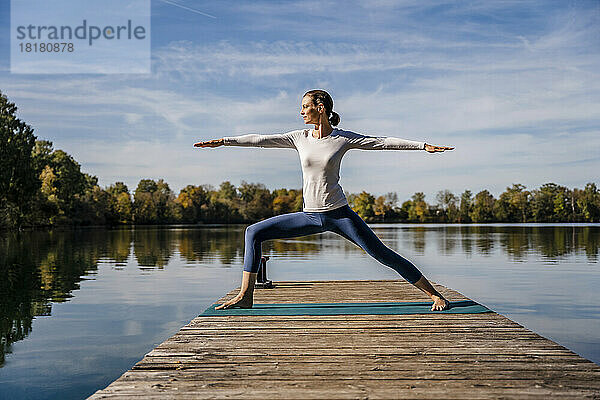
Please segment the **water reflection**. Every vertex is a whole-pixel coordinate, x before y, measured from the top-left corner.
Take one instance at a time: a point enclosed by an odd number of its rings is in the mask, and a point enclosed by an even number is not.
[[[51,303],[63,302],[71,297],[71,292],[76,289],[83,276],[97,269],[96,262],[105,249],[104,232],[91,230],[82,232],[56,232],[44,233],[40,232],[5,235],[0,242],[0,326],[1,340],[0,365],[4,364],[5,354],[10,351],[11,344],[24,338],[30,333],[33,316],[51,315]]]
[[[417,226],[414,228],[406,228],[411,230],[412,235],[413,239],[412,241],[414,249],[416,253],[421,255],[425,253],[425,244],[426,246],[425,236],[426,228],[421,226]]]
[[[244,226],[189,227],[149,227],[134,229],[83,229],[70,231],[32,232],[5,235],[0,238],[0,331],[1,337],[0,366],[4,366],[5,354],[11,352],[11,344],[23,339],[31,333],[33,317],[51,315],[53,303],[68,301],[74,290],[78,289],[81,281],[96,273],[99,263],[111,262],[115,268],[124,268],[132,257],[139,268],[150,271],[164,269],[177,253],[184,262],[195,265],[199,263],[229,265],[242,263],[244,247]],[[384,242],[395,249],[406,245],[417,254],[424,254],[426,246],[436,246],[440,256],[481,254],[489,255],[500,250],[511,261],[524,262],[531,253],[550,263],[555,263],[575,253],[584,254],[588,262],[597,263],[600,244],[600,225],[545,226],[537,225],[373,225],[374,229]],[[341,253],[363,252],[347,240],[331,240],[336,234],[328,233],[292,239],[285,239],[264,243],[263,252],[283,256],[310,258],[318,253],[330,251],[334,247]]]

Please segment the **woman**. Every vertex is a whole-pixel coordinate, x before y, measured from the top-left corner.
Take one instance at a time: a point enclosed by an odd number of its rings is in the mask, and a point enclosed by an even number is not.
[[[270,239],[295,237],[330,231],[337,233],[356,244],[381,263],[394,269],[408,281],[431,297],[433,301],[431,311],[448,309],[450,303],[438,292],[412,263],[385,246],[363,220],[349,206],[339,182],[339,171],[342,157],[348,149],[400,149],[425,150],[431,153],[452,150],[452,147],[438,146],[391,137],[371,137],[331,127],[339,124],[340,117],[333,109],[333,101],[330,95],[322,90],[312,90],[303,95],[300,113],[306,125],[314,125],[314,129],[297,130],[282,134],[266,135],[251,134],[195,143],[194,147],[240,146],[280,148],[293,148],[297,150],[301,161],[303,173],[303,211],[275,216],[248,226],[245,232],[245,250],[243,278],[239,294],[215,309],[238,308],[251,308],[253,304],[253,292],[260,261],[262,242]]]

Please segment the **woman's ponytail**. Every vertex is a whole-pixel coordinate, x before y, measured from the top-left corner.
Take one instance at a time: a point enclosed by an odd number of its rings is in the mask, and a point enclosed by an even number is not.
[[[331,115],[329,118],[330,125],[335,126],[336,126],[339,124],[340,120],[340,115],[333,111],[332,110]]]

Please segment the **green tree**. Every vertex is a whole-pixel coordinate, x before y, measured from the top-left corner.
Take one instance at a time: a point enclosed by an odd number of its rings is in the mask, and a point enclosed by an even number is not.
[[[235,186],[228,181],[224,181],[219,185],[218,195],[220,199],[230,203],[232,206],[238,201],[240,197],[237,190]]]
[[[127,185],[122,182],[119,181],[107,187],[106,190],[111,196],[116,197],[120,194],[123,193],[129,193],[129,189],[128,189]]]
[[[303,195],[302,190],[293,189],[291,190],[290,191],[290,196],[294,196],[293,211],[297,212],[298,211],[302,211],[303,207]]]
[[[572,214],[571,193],[566,187],[558,185],[554,183],[548,183],[543,185],[537,190],[533,191],[532,207],[533,217],[536,222],[566,222],[571,218]]]
[[[208,193],[208,203],[202,207],[203,222],[220,223],[240,223],[244,220],[239,210],[240,199],[236,188],[229,181],[225,181],[220,184],[219,190],[215,190],[211,185],[203,185],[204,190]]]
[[[444,222],[455,222],[458,218],[458,198],[450,190],[446,189],[445,190],[439,191],[436,196],[437,205],[441,209],[443,214],[442,218]]]
[[[120,223],[127,223],[132,222],[133,216],[133,207],[132,203],[131,196],[128,192],[124,192],[119,194],[113,204],[113,209],[118,219],[117,221]]]
[[[553,215],[554,213],[553,222],[566,222],[570,221],[573,215],[572,211],[572,207],[571,200],[572,200],[571,191],[567,188],[563,186],[559,186],[559,188],[554,195],[553,202]]]
[[[62,218],[64,213],[61,209],[56,194],[57,189],[55,184],[56,180],[56,176],[50,166],[46,165],[39,175],[39,179],[41,183],[41,187],[36,194],[33,204],[30,219],[33,224],[40,224],[45,226],[55,224],[57,220]]]
[[[494,197],[486,190],[484,190],[478,193],[477,193],[474,199],[472,209],[470,216],[473,222],[493,222],[494,218],[493,209],[495,201]]]
[[[128,223],[132,221],[132,212],[133,208],[131,196],[128,187],[122,182],[117,182],[107,187],[106,191],[109,196],[109,205],[110,209],[108,222],[111,224]]]
[[[241,213],[247,221],[255,221],[264,219],[273,216],[273,194],[262,184],[249,183],[242,181],[241,185],[237,188],[240,194],[240,198],[242,203]]]
[[[62,150],[56,150],[51,154],[49,165],[56,177],[55,184],[57,202],[62,215],[66,218],[58,222],[63,222],[67,223],[72,222],[72,218],[76,208],[79,204],[79,197],[85,193],[86,189],[91,189],[97,181],[95,178],[81,172],[80,164],[75,161],[74,158]]]
[[[9,102],[6,96],[0,92],[0,227],[21,227],[25,214],[29,212],[32,201],[40,185],[32,158],[32,153],[36,138],[31,127],[16,117],[17,108],[14,103]]]
[[[72,156],[61,150],[53,150],[51,141],[40,140],[35,142],[31,152],[31,165],[37,177],[38,188],[29,206],[28,219],[30,223],[48,225],[72,223],[76,224],[85,223],[97,223],[104,218],[104,210],[96,209],[102,205],[94,203],[101,200],[96,189],[98,178],[82,172],[79,165]]]
[[[175,209],[176,209],[175,196],[167,183],[162,179],[157,180],[157,190],[153,196],[157,205],[158,209],[159,217],[159,223],[168,223],[177,222]]]
[[[174,222],[176,213],[175,197],[168,185],[162,178],[157,181],[149,179],[141,179],[134,193],[133,216],[136,224],[154,224]]]
[[[158,208],[153,198],[153,194],[157,189],[156,181],[149,179],[141,179],[134,193],[133,214],[133,219],[136,224],[143,224],[158,223],[159,219]]]
[[[404,222],[409,221],[409,213],[412,206],[412,201],[408,200],[404,201],[399,209],[397,209],[397,216],[399,220],[400,221]]]
[[[594,183],[587,183],[584,190],[579,194],[579,198],[577,200],[577,205],[581,212],[583,216],[585,222],[600,222],[600,193],[598,189]]]
[[[98,185],[93,185],[92,187],[85,190],[84,194],[78,196],[78,203],[73,211],[72,220],[75,225],[101,225],[112,224],[114,216],[113,216],[111,208],[111,195]]]
[[[460,203],[458,217],[458,223],[467,223],[471,222],[470,216],[472,209],[472,192],[469,190],[465,190],[460,197]]]
[[[34,226],[38,224],[46,226],[55,224],[59,220],[64,219],[64,211],[60,208],[58,199],[56,195],[56,176],[53,169],[50,167],[51,157],[53,151],[52,142],[44,140],[36,140],[32,153],[32,163],[40,184],[40,189],[36,192],[28,218],[30,223]]]
[[[531,195],[524,185],[520,184],[513,184],[512,187],[507,187],[505,191],[499,197],[494,206],[494,213],[496,220],[504,222],[527,222],[530,212],[530,199]]]
[[[32,164],[38,176],[46,166],[50,165],[53,151],[54,151],[52,141],[42,140],[36,140],[34,147],[32,151]]]
[[[136,189],[135,194],[140,193],[154,193],[158,188],[156,181],[155,181],[151,179],[144,179],[140,180]]]

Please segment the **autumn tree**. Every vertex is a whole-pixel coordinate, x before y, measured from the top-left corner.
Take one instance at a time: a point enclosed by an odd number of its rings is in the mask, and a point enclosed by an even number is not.
[[[200,186],[189,185],[181,190],[175,201],[180,206],[181,212],[181,222],[196,223],[201,222],[203,217],[203,207],[209,203],[209,193],[204,186]]]
[[[375,201],[375,197],[363,190],[359,195],[353,196],[352,200],[351,207],[362,219],[367,220],[371,220],[375,215],[374,209]]]
[[[286,213],[297,212],[302,210],[302,192],[298,190],[293,189],[287,190],[289,189],[277,189],[273,191],[273,212],[277,215]]]
[[[410,206],[408,212],[408,217],[409,221],[414,222],[425,222],[429,216],[429,207],[425,200],[425,194],[422,192],[417,192],[411,197],[411,201]]]
[[[376,219],[380,221],[384,221],[389,218],[395,215],[394,208],[396,206],[398,199],[396,192],[389,192],[382,196],[378,196],[375,200],[373,207],[373,209]]]

